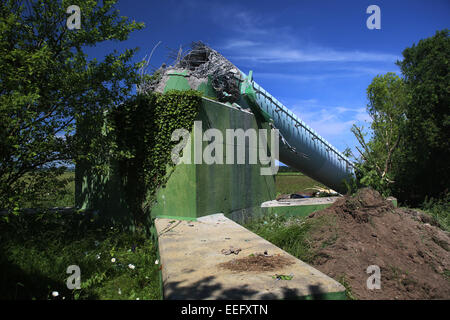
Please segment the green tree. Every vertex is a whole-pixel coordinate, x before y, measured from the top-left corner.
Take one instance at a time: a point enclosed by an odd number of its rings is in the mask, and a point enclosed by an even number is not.
[[[356,146],[360,156],[358,167],[360,177],[361,175],[360,184],[367,186],[371,186],[383,194],[388,195],[391,191],[391,186],[394,182],[392,170],[395,157],[400,152],[399,145],[404,137],[403,130],[405,122],[405,111],[407,100],[404,83],[402,79],[394,73],[388,73],[385,75],[380,75],[375,77],[367,90],[367,96],[368,100],[367,111],[372,120],[370,127],[370,139],[366,142],[368,133],[361,127],[354,125],[351,130],[359,142],[359,146]]]
[[[112,40],[121,41],[126,40],[132,31],[140,29],[145,25],[120,16],[115,8],[116,0],[104,0],[101,5],[92,0],[68,1],[45,0],[25,1],[7,0],[0,3],[0,208],[13,208],[23,203],[24,199],[35,200],[45,192],[52,192],[57,187],[55,178],[65,169],[60,165],[66,165],[74,160],[92,157],[101,143],[101,135],[94,134],[100,130],[105,110],[124,101],[137,81],[139,64],[129,62],[137,49],[129,49],[121,53],[115,51],[105,56],[104,60],[89,59],[84,50],[101,42]],[[68,16],[66,9],[71,5],[78,5],[81,12],[81,29],[68,30],[66,23]],[[91,137],[77,140],[73,135],[78,119],[90,125]]]
[[[436,32],[434,36],[420,41],[415,45],[403,51],[403,60],[397,62],[403,74],[407,93],[410,98],[405,112],[407,119],[405,131],[405,140],[403,145],[404,155],[400,161],[397,174],[396,193],[402,198],[413,204],[421,203],[426,196],[438,198],[448,191],[450,178],[450,42],[448,29]]]

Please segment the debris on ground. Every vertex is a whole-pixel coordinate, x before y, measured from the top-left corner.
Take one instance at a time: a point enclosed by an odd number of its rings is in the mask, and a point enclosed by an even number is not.
[[[224,263],[219,264],[219,267],[233,271],[241,272],[252,271],[273,271],[277,270],[294,263],[293,259],[279,254],[277,255],[265,255],[261,253],[257,253],[244,257],[232,260]]]
[[[272,276],[272,278],[278,281],[279,280],[292,280],[293,276],[292,274],[288,275],[278,274],[276,274]]]
[[[322,272],[339,281],[344,281],[348,286],[355,297],[359,299],[450,299],[450,235],[438,227],[433,218],[424,213],[412,209],[395,208],[391,201],[385,199],[377,192],[369,188],[359,189],[355,196],[346,196],[338,200],[329,208],[310,214],[309,219],[319,219],[323,217],[332,217],[330,224],[323,225],[311,234],[311,249],[314,253],[314,258],[310,264]],[[381,275],[381,289],[368,290],[367,283],[370,274],[366,273],[367,268],[372,265],[380,266]]]
[[[231,245],[229,249],[222,249],[221,252],[222,254],[227,255],[233,254],[238,255],[241,250],[242,252],[242,249],[240,248],[233,248]]]
[[[311,198],[311,196],[303,194],[299,194],[295,193],[294,194],[290,194],[290,197],[288,198],[292,199],[296,199]]]
[[[292,199],[313,198],[319,198],[333,196],[338,195],[336,194],[316,192],[311,192],[297,191],[299,192],[284,194],[278,194],[275,199],[275,200],[280,201],[286,201]]]
[[[322,195],[332,196],[336,196],[340,194],[334,190],[329,188],[324,188],[319,186],[315,186],[311,188],[307,188],[304,190],[311,190],[316,191],[316,194],[319,195],[324,196]]]

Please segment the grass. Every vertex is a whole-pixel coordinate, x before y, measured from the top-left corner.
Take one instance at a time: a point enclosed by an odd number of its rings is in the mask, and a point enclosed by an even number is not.
[[[61,195],[55,195],[49,194],[47,198],[43,199],[43,207],[71,207],[75,205],[75,172],[67,171],[61,176],[57,179],[66,180],[66,187],[64,191],[63,191]]]
[[[448,193],[441,199],[426,199],[422,205],[422,209],[428,214],[435,218],[438,223],[443,230],[450,232],[450,193]]]
[[[3,218],[0,225],[0,299],[144,299],[161,299],[160,291],[159,266],[155,264],[157,248],[144,234],[133,233],[110,227],[100,227],[93,216],[83,213],[62,214],[54,212],[39,212],[41,213],[15,216],[11,214],[7,223]],[[69,265],[79,265],[81,272],[81,289],[69,290],[66,285],[67,278],[71,275],[66,273]],[[56,290],[60,295],[55,298],[51,294]],[[135,265],[133,270],[129,265]],[[115,257],[115,262],[110,261]]]
[[[75,171],[67,171],[60,175],[57,179],[65,184],[65,188],[51,192],[43,193],[41,198],[32,202],[27,200],[19,205],[23,208],[43,208],[66,207],[73,207],[75,204]]]
[[[312,219],[293,217],[288,217],[269,214],[261,218],[250,221],[245,227],[294,256],[307,263],[312,263],[316,257],[317,253],[312,246],[313,240],[312,235],[324,225],[333,225],[333,221],[331,221],[329,217],[325,216]],[[323,248],[335,242],[337,238],[337,234],[333,234],[332,238],[323,240],[319,247]]]
[[[280,176],[286,175],[287,176],[304,176],[304,174],[300,172],[278,172],[277,175]]]
[[[344,273],[338,277],[338,282],[343,286],[344,286],[347,299],[352,300],[357,300],[352,291],[352,289]]]
[[[446,269],[445,269],[443,273],[444,277],[448,280],[450,281],[450,270]]]
[[[307,188],[311,188],[316,186],[323,187],[323,185],[316,181],[306,176],[301,173],[293,172],[286,172],[282,173],[278,173],[275,178],[275,186],[277,194],[288,194],[306,192],[310,192],[314,190],[307,190]]]
[[[39,213],[1,216],[0,222],[0,299],[141,299],[161,299],[159,272],[159,265],[155,264],[157,257],[157,246],[143,234],[130,232],[113,227],[99,225],[95,217],[87,213],[60,213],[43,209]],[[66,172],[59,179],[65,180],[66,188],[62,192],[46,195],[37,205],[44,208],[65,207],[74,207],[74,195],[75,191],[74,172]],[[68,277],[67,268],[71,265],[80,266],[81,276],[81,289],[68,290],[66,283]],[[60,294],[55,298],[52,294],[55,290]],[[27,206],[23,207],[32,207],[32,203]]]

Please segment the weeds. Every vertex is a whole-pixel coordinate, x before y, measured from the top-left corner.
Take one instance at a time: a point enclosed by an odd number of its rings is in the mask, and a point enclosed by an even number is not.
[[[272,214],[268,214],[261,218],[250,222],[245,227],[294,256],[307,263],[313,263],[316,253],[312,246],[311,234],[325,224],[332,223],[324,217],[313,219],[280,216]],[[335,242],[338,234],[334,234],[332,239],[326,239],[322,245],[325,247]]]
[[[155,245],[142,234],[125,231],[113,226],[98,226],[95,217],[86,213],[73,213],[42,212],[35,214],[9,215],[9,223],[1,220],[0,228],[0,299],[161,299],[158,266],[154,263],[157,258]],[[79,265],[81,272],[81,289],[69,290],[66,285],[66,281],[69,276],[66,272],[68,265]],[[53,291],[59,292],[57,298],[52,295]]]
[[[425,200],[422,206],[422,209],[436,219],[442,229],[446,231],[450,231],[450,193],[448,193],[440,199],[429,198],[425,199]]]
[[[348,300],[357,300],[352,291],[352,289],[348,281],[347,280],[345,275],[340,275],[338,278],[338,282],[344,286],[345,288],[345,292]]]

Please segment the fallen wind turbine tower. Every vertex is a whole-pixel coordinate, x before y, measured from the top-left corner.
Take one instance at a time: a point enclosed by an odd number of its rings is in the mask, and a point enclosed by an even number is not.
[[[308,176],[330,188],[342,193],[346,191],[344,182],[355,176],[353,165],[345,156],[274,97],[253,80],[252,70],[248,75],[240,70],[216,51],[202,43],[193,43],[191,50],[181,58],[180,54],[174,66],[168,67],[162,67],[157,71],[159,76],[152,81],[141,85],[138,89],[141,92],[152,91],[165,92],[171,89],[185,90],[192,89],[200,91],[206,96],[213,97],[221,102],[233,105],[239,108],[251,110],[256,116],[271,124],[272,128],[278,129],[280,134],[279,155],[279,160],[285,164],[298,170]]]

